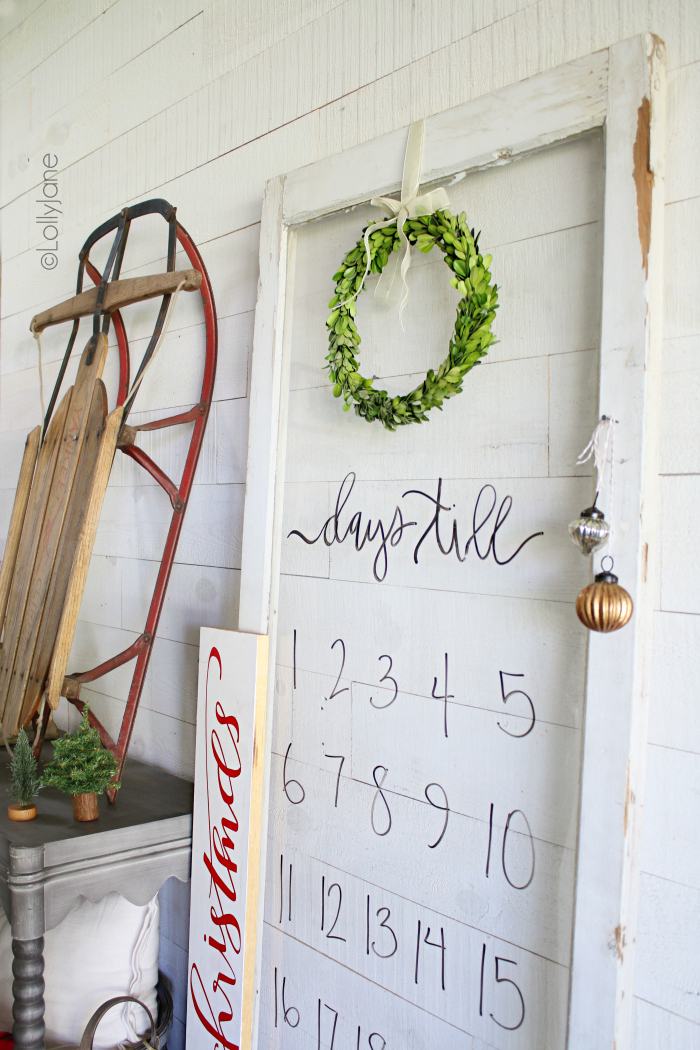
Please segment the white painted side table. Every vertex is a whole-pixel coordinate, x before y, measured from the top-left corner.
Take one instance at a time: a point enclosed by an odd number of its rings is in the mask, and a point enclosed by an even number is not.
[[[39,793],[37,818],[30,822],[11,822],[7,816],[10,756],[0,748],[0,902],[11,924],[13,955],[13,1033],[16,1050],[44,1050],[44,933],[58,925],[81,895],[94,902],[115,890],[134,904],[145,905],[172,875],[185,882],[190,878],[193,785],[159,769],[134,760],[127,760],[116,804],[110,805],[105,795],[99,799],[100,819],[86,824],[74,821],[71,798],[51,789]],[[43,763],[51,759],[51,744],[45,744],[41,754]]]

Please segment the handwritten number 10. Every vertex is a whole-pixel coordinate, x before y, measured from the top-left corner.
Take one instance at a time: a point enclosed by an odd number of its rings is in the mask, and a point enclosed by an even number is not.
[[[519,890],[527,889],[533,881],[535,870],[535,853],[534,840],[527,817],[521,809],[515,809],[508,814],[502,840],[501,858],[503,872],[506,880],[512,888]],[[530,874],[524,883],[520,884],[513,882],[508,873],[506,862],[506,850],[508,834],[511,829],[511,821],[516,814],[520,814],[525,823],[530,844],[531,854],[531,863]],[[489,834],[485,875],[489,878],[489,873],[493,832],[494,806],[491,802],[489,822]]]

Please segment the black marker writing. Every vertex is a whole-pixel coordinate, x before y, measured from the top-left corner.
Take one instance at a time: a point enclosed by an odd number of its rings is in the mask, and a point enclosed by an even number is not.
[[[441,529],[441,515],[454,509],[442,502],[442,478],[438,478],[436,496],[422,490],[406,490],[401,499],[414,495],[421,496],[433,506],[433,516],[414,546],[413,559],[417,565],[419,550],[426,539],[433,534],[438,549],[444,556],[454,552],[460,563],[465,560],[472,546],[477,557],[484,562],[491,555],[496,564],[503,566],[511,562],[532,539],[544,535],[541,531],[527,536],[508,557],[497,550],[498,533],[505,524],[513,505],[512,495],[505,495],[497,509],[498,497],[495,487],[489,483],[482,487],[475,502],[472,518],[472,531],[464,546],[460,544],[457,519],[453,517],[449,545],[445,546]],[[405,521],[401,507],[397,505],[388,526],[379,518],[374,525],[369,517],[363,531],[362,520],[363,511],[356,511],[345,526],[341,519],[357,478],[352,470],[343,480],[338,491],[334,512],[324,523],[315,537],[310,538],[297,529],[290,530],[288,537],[297,536],[310,546],[322,540],[327,546],[344,543],[348,538],[354,539],[354,549],[360,553],[368,542],[372,544],[379,538],[380,542],[373,561],[373,576],[381,583],[387,576],[389,547],[397,547],[403,538],[404,531],[418,525],[418,521]]]

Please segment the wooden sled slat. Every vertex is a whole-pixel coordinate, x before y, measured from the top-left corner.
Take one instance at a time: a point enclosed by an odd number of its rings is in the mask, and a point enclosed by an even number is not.
[[[0,573],[0,634],[3,626],[19,547],[36,464],[42,426],[38,426],[28,435],[23,456],[17,488],[10,521]]]
[[[108,341],[104,334],[99,334],[95,348],[92,339],[86,344],[78,370],[58,452],[45,515],[26,598],[24,616],[14,662],[5,694],[2,728],[5,737],[15,736],[19,728],[19,718],[49,584],[60,539],[78,461],[84,440],[95,384],[101,375],[106,357]]]
[[[114,281],[107,284],[102,312],[108,315],[129,305],[175,292],[180,282],[184,280],[183,291],[194,291],[200,289],[202,277],[198,270],[190,269],[185,271],[171,272],[143,277]],[[82,293],[35,316],[32,320],[30,327],[32,331],[41,332],[47,327],[93,314],[97,305],[98,288]]]
[[[76,296],[34,317],[31,327],[36,334],[52,324],[74,321],[46,414],[33,478],[30,451],[18,491],[7,561],[0,568],[0,597],[7,606],[4,644],[0,645],[0,724],[6,736],[14,736],[20,726],[35,722],[34,754],[39,756],[51,709],[56,706],[62,690],[81,711],[80,687],[134,660],[135,664],[118,739],[114,741],[91,712],[90,721],[98,727],[103,745],[113,750],[121,773],[127,753],[206,428],[213,392],[217,354],[217,323],[213,294],[203,259],[185,229],[176,221],[176,208],[160,198],[124,208],[89,236],[80,250]],[[131,645],[98,666],[67,677],[66,672],[107,483],[120,433],[124,439],[123,451],[154,476],[170,497],[173,511],[143,631]],[[201,393],[198,402],[184,412],[124,429],[143,375],[160,346],[171,317],[175,294],[181,289],[200,292],[206,332]],[[167,221],[167,273],[126,280],[119,279],[132,220],[156,213]],[[193,424],[180,481],[171,479],[134,444],[137,430],[184,425]],[[127,334],[120,309],[151,298],[162,298],[150,338],[133,382]],[[110,325],[116,336],[119,358],[118,411],[107,417],[98,449],[95,432],[107,412],[101,386],[96,386],[101,373]],[[88,383],[82,373],[89,367],[84,353],[75,385],[54,414],[79,327],[79,318],[92,314],[91,358],[98,356]],[[89,258],[93,247],[112,232],[115,236],[101,272]],[[175,272],[178,245],[185,251],[191,269]],[[86,275],[97,287],[88,293],[82,290]],[[37,712],[43,696],[47,702],[40,719]],[[116,786],[107,792],[111,803],[116,799]]]
[[[62,611],[46,692],[48,705],[55,710],[58,705],[72,643],[75,631],[104,497],[109,479],[124,408],[120,405],[109,415],[101,441],[86,512],[84,517]]]
[[[25,691],[19,723],[25,725],[39,705],[47,677],[66,594],[89,499],[107,416],[107,396],[103,381],[97,380],[94,388],[86,430],[57,551]]]
[[[64,396],[50,424],[39,454],[16,561],[15,571],[8,604],[5,635],[0,653],[0,717],[4,709],[9,680],[16,654],[23,618],[25,604],[47,505],[58,452],[73,391],[72,386]]]

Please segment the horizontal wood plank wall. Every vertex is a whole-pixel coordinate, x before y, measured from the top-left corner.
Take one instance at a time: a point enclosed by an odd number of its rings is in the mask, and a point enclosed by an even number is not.
[[[172,201],[201,249],[213,283],[220,320],[220,362],[210,422],[133,740],[133,752],[185,776],[192,775],[198,624],[236,627],[247,432],[248,361],[256,296],[260,210],[265,179],[649,29],[666,41],[669,70],[663,404],[661,447],[661,548],[655,636],[643,866],[636,968],[636,1050],[680,1050],[700,1046],[700,965],[696,949],[700,907],[700,833],[694,804],[700,785],[700,718],[696,684],[700,646],[700,566],[695,521],[700,504],[700,440],[697,425],[700,389],[700,21],[695,0],[579,0],[417,1],[410,5],[394,0],[239,0],[173,0],[160,6],[135,0],[27,0],[0,6],[0,218],[3,230],[0,377],[0,544],[4,543],[27,433],[41,417],[36,346],[28,330],[31,316],[74,294],[77,253],[87,233],[125,204],[159,194]],[[105,502],[69,669],[88,665],[129,645],[141,629],[167,524],[167,498],[123,456],[118,458]],[[145,382],[133,423],[191,403],[200,377],[196,363],[203,344],[202,320],[194,304],[182,296],[164,346]],[[58,159],[58,265],[54,270],[41,269],[40,194],[46,153]],[[87,693],[111,730],[121,718],[128,677],[121,668]],[[133,241],[134,255],[122,275],[129,278],[164,269],[163,233],[155,226]],[[157,431],[142,442],[169,473],[182,469],[182,449],[176,435]],[[44,390],[54,382],[65,334],[56,327],[43,336]],[[134,336],[145,338],[153,305],[131,308]],[[117,371],[112,353],[104,374],[113,405]]]

